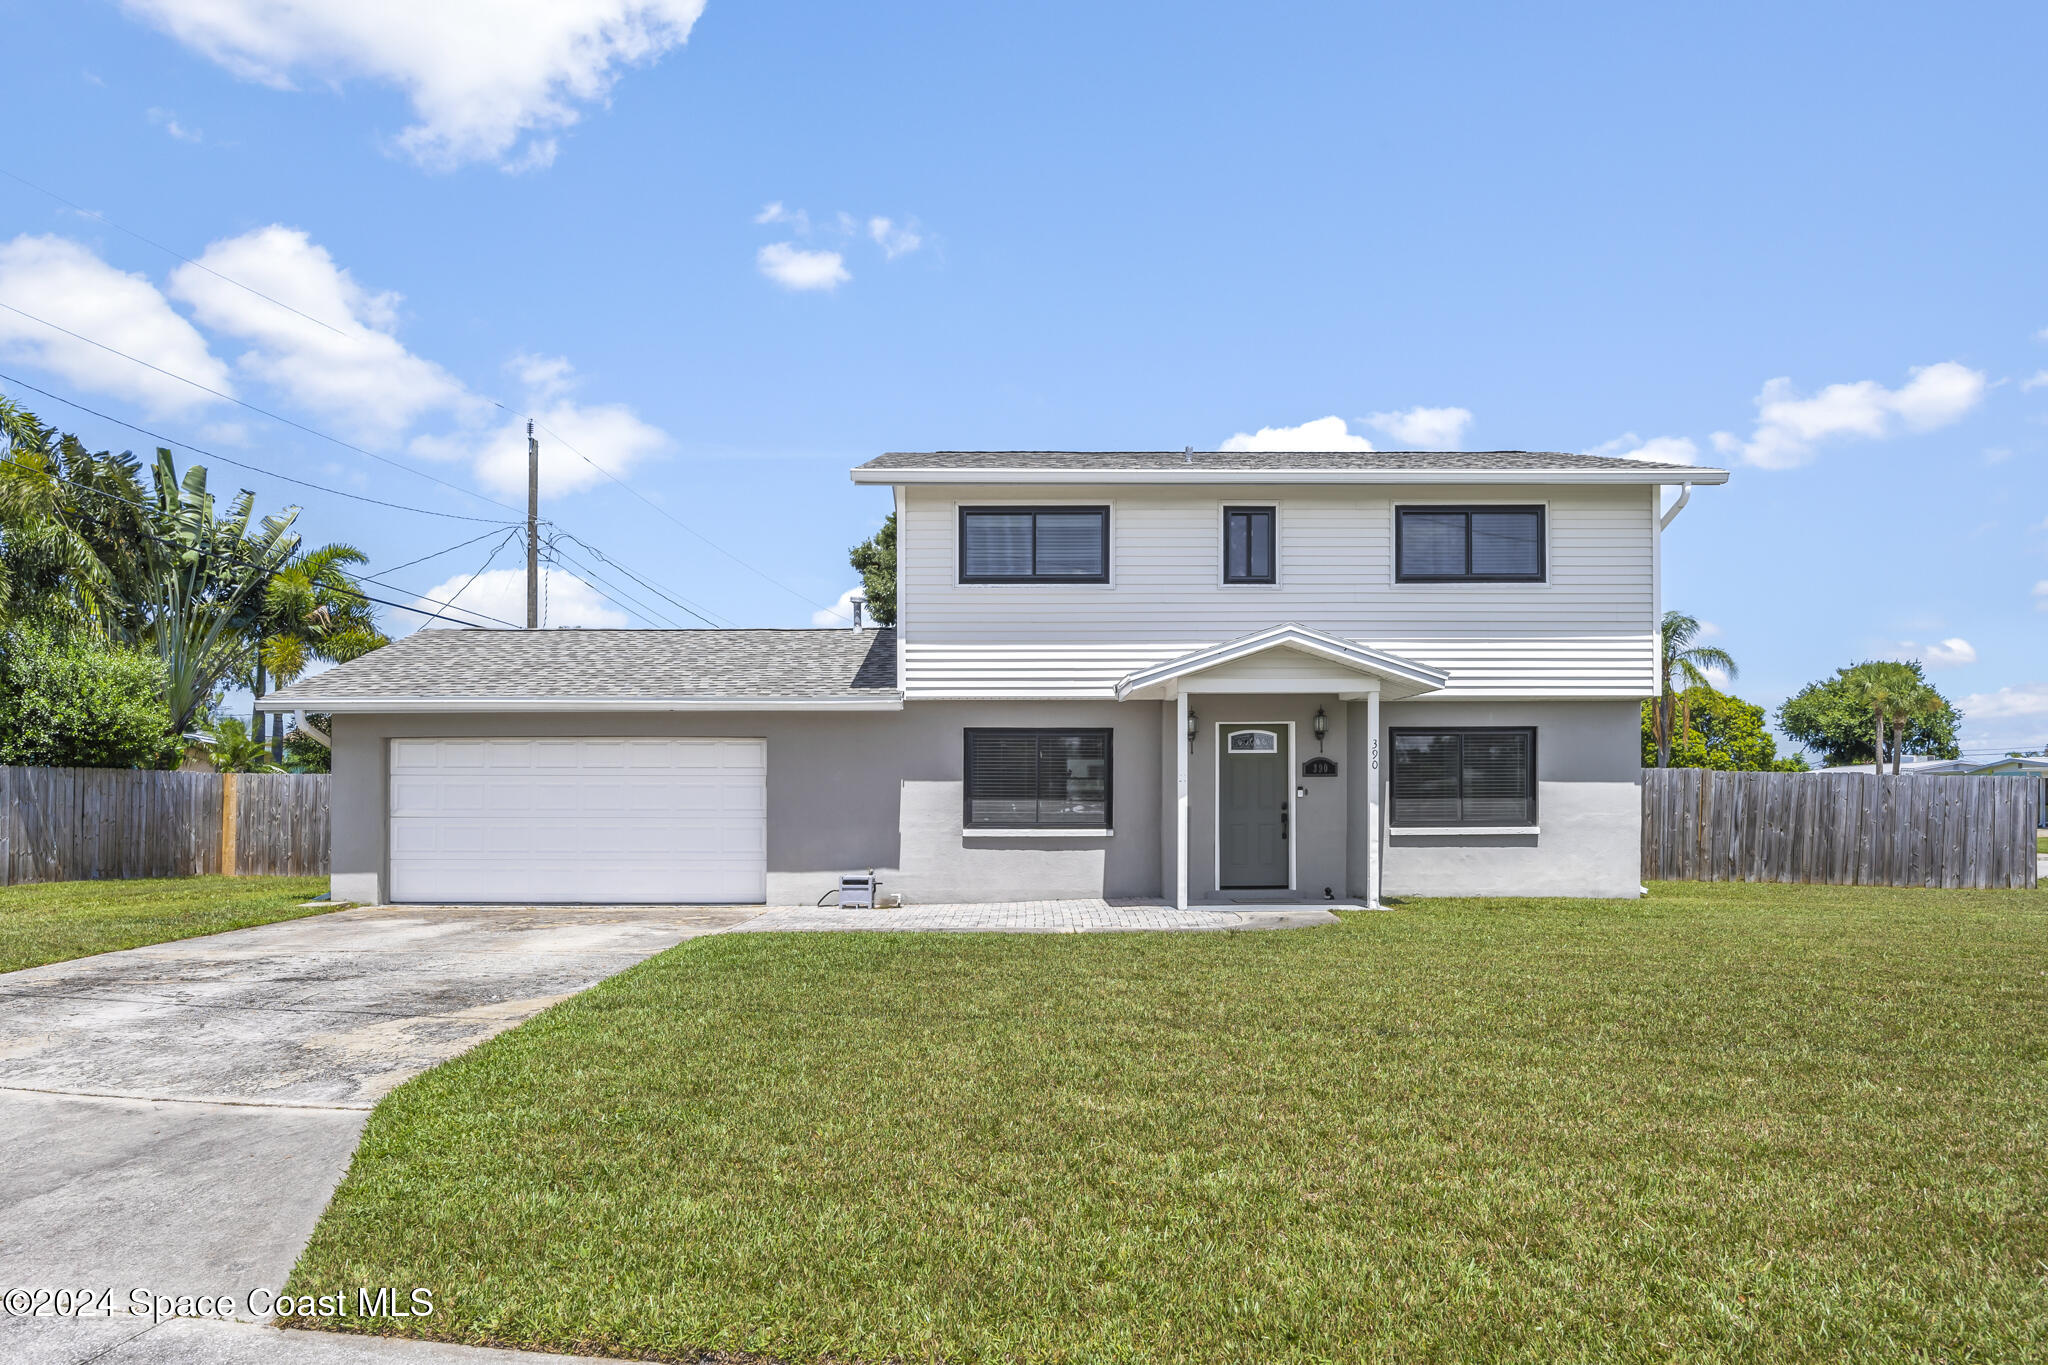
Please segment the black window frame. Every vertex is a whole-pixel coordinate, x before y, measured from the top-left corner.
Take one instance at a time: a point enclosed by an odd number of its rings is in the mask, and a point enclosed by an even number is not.
[[[1390,727],[1388,731],[1388,795],[1390,828],[1473,828],[1502,827],[1499,819],[1467,819],[1463,817],[1463,744],[1465,736],[1475,734],[1522,734],[1527,738],[1528,815],[1526,820],[1517,824],[1539,825],[1538,728],[1533,726],[1416,726],[1412,727]],[[1453,735],[1459,737],[1460,819],[1453,821],[1438,819],[1407,819],[1402,816],[1399,786],[1399,738],[1418,735],[1425,736]]]
[[[1463,504],[1441,505],[1395,504],[1395,582],[1403,584],[1464,583],[1547,583],[1548,555],[1547,505],[1542,504]],[[1471,516],[1475,513],[1531,513],[1536,517],[1539,533],[1537,540],[1538,566],[1533,574],[1478,574],[1471,572],[1473,553]],[[1409,514],[1436,515],[1460,514],[1465,517],[1465,573],[1445,575],[1410,574],[1403,572],[1405,532],[1405,521]]]
[[[1114,729],[1110,727],[967,727],[963,729],[962,806],[963,829],[1018,829],[1071,831],[1078,836],[1108,833],[1114,829]],[[1043,739],[1048,736],[1082,736],[1099,737],[1104,747],[1103,812],[1101,824],[1083,824],[1065,821],[976,819],[974,813],[975,790],[974,771],[975,739],[984,735],[1034,736],[1034,792],[1042,793],[1033,799],[1042,803]]]
[[[1223,581],[1226,585],[1273,585],[1277,583],[1278,552],[1278,518],[1277,505],[1226,505],[1222,512],[1222,547]],[[1237,516],[1254,517],[1263,516],[1266,521],[1268,572],[1262,576],[1249,574],[1233,575],[1230,562],[1230,532],[1232,518]],[[1248,539],[1246,567],[1249,571],[1250,543]]]
[[[1020,504],[983,504],[959,507],[957,523],[957,581],[962,584],[1107,584],[1110,580],[1110,506],[1105,504],[1028,505]],[[978,515],[1032,515],[1032,573],[1025,575],[970,575],[967,566],[967,526],[969,518]],[[1074,515],[1087,513],[1097,514],[1100,521],[1101,572],[1095,575],[1041,574],[1037,572],[1038,517],[1042,515]]]

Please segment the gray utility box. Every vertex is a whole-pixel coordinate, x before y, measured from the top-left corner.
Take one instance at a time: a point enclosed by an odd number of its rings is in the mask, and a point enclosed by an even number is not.
[[[874,909],[877,882],[872,873],[864,875],[841,876],[839,887],[839,904],[841,908]]]

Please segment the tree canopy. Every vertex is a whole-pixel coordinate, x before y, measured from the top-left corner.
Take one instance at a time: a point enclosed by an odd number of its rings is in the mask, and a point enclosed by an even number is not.
[[[1810,683],[1778,708],[1777,727],[1806,748],[1821,754],[1825,766],[1868,764],[1905,754],[1942,758],[1959,757],[1957,736],[1962,716],[1926,679],[1920,662],[1873,661],[1840,668],[1833,677]],[[1902,707],[1903,728],[1890,724],[1884,754],[1879,754],[1874,706]]]
[[[359,551],[339,544],[301,553],[294,508],[259,518],[248,490],[218,503],[202,465],[179,472],[169,451],[160,448],[147,472],[131,454],[94,453],[0,397],[0,624],[15,677],[6,698],[10,761],[124,766],[158,762],[183,750],[179,736],[214,710],[224,687],[238,681],[291,680],[314,659],[342,661],[387,643],[349,570],[364,560]],[[153,724],[162,744],[131,743],[142,683],[155,693]],[[110,738],[97,746],[74,727],[104,716]]]
[[[1671,767],[1674,738],[1688,726],[1688,697],[1696,693],[1715,692],[1707,670],[1718,669],[1731,679],[1740,673],[1732,656],[1724,649],[1697,643],[1705,628],[1698,619],[1673,609],[1665,613],[1660,624],[1659,695],[1648,706],[1646,713],[1652,735],[1655,766]]]
[[[891,512],[879,530],[867,540],[850,549],[851,565],[862,575],[867,611],[876,624],[888,627],[896,622],[897,559],[896,544],[897,533],[895,513]]]
[[[1642,740],[1643,765],[1733,771],[1804,771],[1807,765],[1800,756],[1779,757],[1775,740],[1767,726],[1765,709],[1709,687],[1688,688],[1676,699],[1686,723],[1672,735],[1667,761],[1661,763],[1655,722],[1656,700],[1643,705]]]

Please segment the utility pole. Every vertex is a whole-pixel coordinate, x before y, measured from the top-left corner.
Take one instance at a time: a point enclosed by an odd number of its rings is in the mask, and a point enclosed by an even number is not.
[[[527,424],[528,448],[528,491],[526,581],[526,629],[539,628],[539,561],[537,536],[539,497],[539,453],[533,422],[530,418]]]

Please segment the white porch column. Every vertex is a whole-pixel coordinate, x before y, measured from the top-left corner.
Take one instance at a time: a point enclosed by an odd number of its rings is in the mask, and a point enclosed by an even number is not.
[[[1366,723],[1368,728],[1366,787],[1367,817],[1371,832],[1367,847],[1367,906],[1378,909],[1380,902],[1383,843],[1381,759],[1380,689],[1376,684],[1366,695]]]
[[[1188,874],[1189,802],[1189,744],[1187,738],[1189,699],[1187,692],[1176,689],[1176,722],[1171,742],[1175,745],[1177,786],[1174,891],[1176,906],[1181,909],[1189,908]]]

